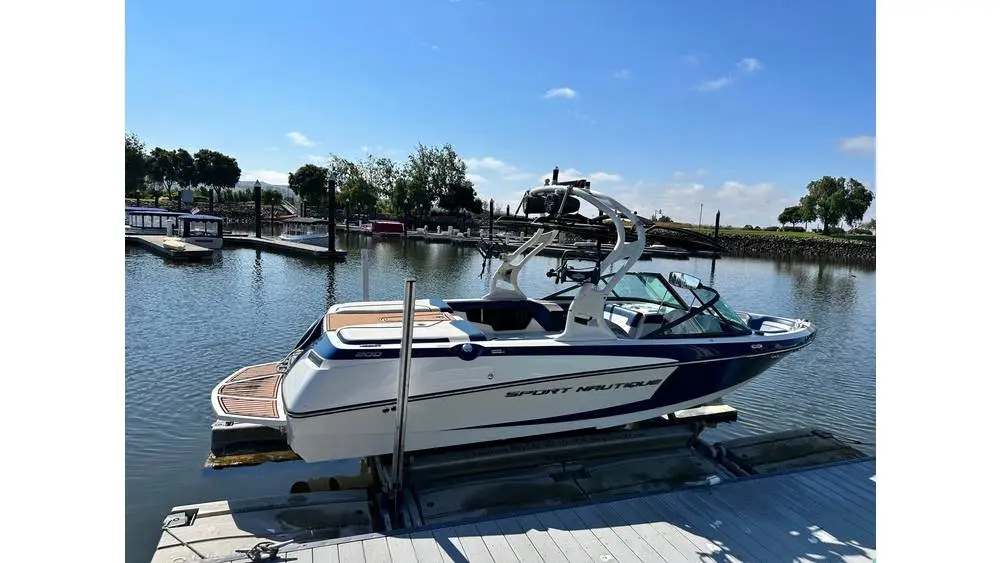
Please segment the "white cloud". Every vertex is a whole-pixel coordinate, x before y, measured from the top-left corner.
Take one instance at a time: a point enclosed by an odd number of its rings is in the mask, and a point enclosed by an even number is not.
[[[708,175],[708,170],[704,168],[698,168],[692,172],[680,171],[680,170],[673,173],[673,179],[683,179],[691,176],[698,177],[703,177]]]
[[[722,77],[717,79],[704,81],[695,87],[696,90],[701,91],[714,91],[722,89],[732,84],[736,80],[731,77]]]
[[[300,132],[292,131],[293,132],[286,133],[286,137],[290,139],[293,144],[297,146],[310,147],[315,145],[316,143],[310,139]]]
[[[370,146],[369,148],[367,145],[363,145],[360,149],[362,153],[367,154],[371,154]]]
[[[741,71],[748,73],[753,73],[761,70],[764,68],[762,63],[759,59],[753,58],[745,58],[737,63],[737,65]]]
[[[325,165],[329,164],[329,158],[324,156],[318,155],[307,155],[306,158],[308,162],[313,164],[326,166]]]
[[[488,156],[481,158],[472,158],[464,159],[467,169],[471,171],[482,170],[486,170],[504,173],[512,173],[516,171],[516,167],[508,164],[494,157]]]
[[[466,174],[466,178],[470,180],[474,184],[478,185],[479,184],[487,183],[489,181],[484,177],[477,174]]]
[[[613,78],[622,80],[630,78],[632,72],[628,69],[619,69],[613,73]]]
[[[838,147],[840,151],[848,154],[871,155],[875,153],[875,137],[862,135],[841,140]]]
[[[240,181],[251,181],[259,180],[270,184],[279,185],[288,185],[288,172],[280,172],[272,170],[259,169],[257,170],[242,171]]]
[[[437,50],[439,49],[438,45],[434,44],[433,46],[432,44],[430,48],[433,50]]]
[[[596,172],[589,175],[589,179],[593,182],[621,182],[622,178],[620,175],[611,173],[601,172]]]
[[[544,98],[558,98],[571,99],[577,97],[577,92],[569,87],[562,87],[558,88],[554,88],[549,90],[544,94]]]

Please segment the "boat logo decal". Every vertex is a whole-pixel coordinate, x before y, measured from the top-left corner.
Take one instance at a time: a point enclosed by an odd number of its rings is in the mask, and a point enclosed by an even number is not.
[[[359,351],[355,353],[355,358],[377,358],[382,356],[383,352],[381,351]]]
[[[584,392],[629,389],[659,384],[664,380],[656,379],[654,380],[644,380],[618,383],[614,384],[601,384],[581,386],[576,387],[574,393]],[[562,387],[542,389],[517,391],[510,391],[505,394],[506,398],[514,398],[524,396],[534,396],[562,394],[571,392],[575,387]]]

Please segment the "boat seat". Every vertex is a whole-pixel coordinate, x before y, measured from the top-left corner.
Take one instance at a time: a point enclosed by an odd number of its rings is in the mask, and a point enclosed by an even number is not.
[[[612,324],[616,325],[625,332],[626,336],[630,338],[635,338],[638,333],[638,327],[642,322],[644,315],[640,312],[611,303],[605,303],[605,319]]]
[[[566,310],[557,303],[530,299],[504,299],[502,300],[458,300],[450,301],[446,304],[454,312],[463,314],[466,319],[474,323],[488,326],[496,333],[531,330],[539,330],[545,332],[556,332],[564,330],[566,322]]]

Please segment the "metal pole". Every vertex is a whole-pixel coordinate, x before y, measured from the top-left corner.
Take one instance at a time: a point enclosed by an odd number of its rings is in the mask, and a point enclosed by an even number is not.
[[[261,238],[261,207],[262,199],[261,186],[259,180],[255,180],[253,191],[254,205],[255,238]],[[273,221],[272,223],[272,236],[273,234]]]
[[[365,248],[361,250],[362,264],[362,301],[369,301],[369,274],[370,262],[369,249]]]
[[[489,221],[488,225],[489,239],[491,242],[493,238],[493,231],[494,209],[494,201],[495,200],[491,199],[489,205]]]
[[[335,195],[336,187],[336,180],[331,176],[328,180],[328,234],[327,249],[331,256],[335,253],[336,223],[335,219],[336,203]]]
[[[392,468],[392,485],[391,489],[396,515],[400,513],[402,501],[404,456],[405,452],[405,437],[411,355],[412,351],[414,307],[414,279],[407,279],[405,283],[403,305],[402,332],[400,348],[400,361],[396,413],[396,432]]]
[[[699,229],[702,225],[702,217],[703,207],[703,203],[700,203],[699,218]]]

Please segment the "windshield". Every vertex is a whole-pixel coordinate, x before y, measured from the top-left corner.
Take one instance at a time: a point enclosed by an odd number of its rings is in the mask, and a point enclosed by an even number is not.
[[[730,323],[741,329],[750,330],[743,320],[716,292],[708,290],[704,288],[700,288],[694,291],[698,298],[704,303],[709,303],[714,297],[716,300],[708,310],[716,314]]]
[[[663,277],[659,273],[637,272],[628,272],[609,293],[609,299],[616,300],[635,300],[663,304],[682,309],[686,308],[679,300],[675,292],[671,290]],[[559,291],[544,298],[545,300],[576,297],[581,284],[570,287]],[[605,283],[615,274],[611,273],[602,277],[601,281]]]

